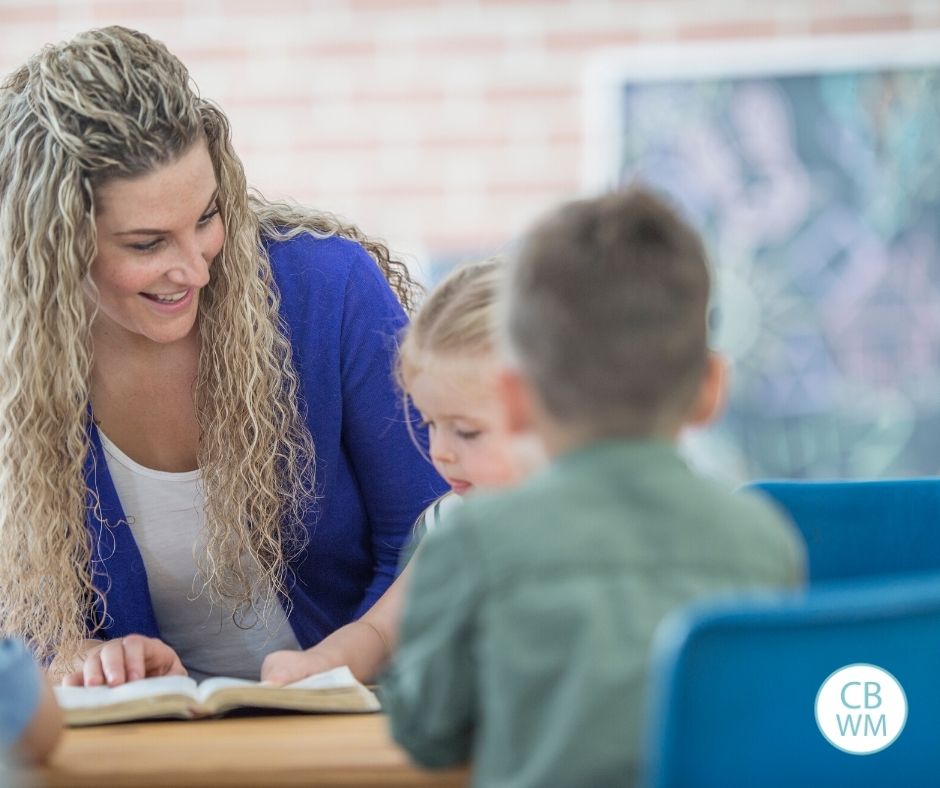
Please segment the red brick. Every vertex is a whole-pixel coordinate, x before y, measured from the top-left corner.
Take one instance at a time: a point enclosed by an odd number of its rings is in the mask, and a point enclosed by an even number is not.
[[[745,20],[743,21],[732,21],[710,24],[680,25],[677,32],[677,38],[684,40],[715,39],[732,38],[751,38],[772,37],[779,34],[779,27],[775,22],[768,20]]]
[[[409,42],[405,45],[410,50],[420,54],[487,55],[492,55],[505,51],[507,47],[506,41],[498,36],[488,35],[480,35],[478,36],[450,36],[438,38],[417,40]]]
[[[0,3],[0,26],[11,24],[33,23],[37,22],[46,23],[57,21],[59,15],[59,9],[57,5],[39,4],[25,4],[14,6],[6,6]]]
[[[552,50],[587,50],[599,47],[637,44],[642,38],[636,30],[582,31],[547,34],[544,39],[546,47]]]
[[[514,103],[518,102],[551,100],[560,104],[580,101],[580,90],[577,83],[569,85],[523,85],[509,86],[495,85],[485,89],[484,98],[490,101],[497,102],[505,101]]]
[[[300,49],[295,49],[292,53],[319,58],[365,58],[374,57],[377,51],[375,42],[371,40],[360,40],[332,41],[328,40],[306,46]]]
[[[553,178],[548,180],[530,181],[513,180],[509,181],[494,181],[489,183],[488,191],[494,194],[503,195],[509,194],[532,195],[564,195],[573,194],[577,189],[579,184],[576,179],[562,178]]]
[[[347,5],[353,12],[364,11],[389,11],[396,12],[407,9],[418,8],[438,7],[442,5],[441,0],[346,0]]]
[[[250,111],[255,109],[272,110],[303,110],[312,108],[317,105],[317,99],[312,96],[294,93],[280,95],[276,94],[257,94],[247,95],[240,93],[227,97],[224,107],[228,110]]]
[[[222,0],[220,11],[226,16],[231,16],[237,14],[244,14],[250,17],[254,24],[260,15],[267,17],[273,14],[287,14],[295,19],[302,14],[303,5],[296,0],[257,0]]]
[[[478,0],[481,6],[503,7],[515,5],[523,5],[527,6],[538,5],[552,5],[556,6],[565,5],[575,5],[577,0]]]
[[[834,33],[875,32],[894,30],[909,30],[912,26],[912,21],[909,14],[899,14],[887,16],[868,16],[864,17],[852,16],[846,16],[812,20],[810,24],[810,32],[827,34]]]
[[[372,183],[367,182],[358,191],[366,198],[379,198],[386,199],[393,198],[397,201],[402,201],[416,199],[442,200],[445,194],[445,189],[440,184],[392,183],[388,182]]]
[[[446,91],[442,88],[397,88],[393,87],[382,89],[372,85],[365,87],[361,87],[354,90],[350,99],[354,103],[359,104],[375,102],[388,103],[438,103],[443,101],[448,97],[453,97],[453,91]]]
[[[339,155],[344,151],[354,152],[363,151],[374,151],[385,147],[387,143],[380,139],[374,137],[365,139],[343,138],[314,138],[297,141],[291,149],[300,154],[310,154],[329,153]]]
[[[498,133],[482,133],[471,135],[433,135],[420,139],[419,143],[422,147],[433,148],[463,148],[496,147],[510,144],[511,140],[507,135]]]
[[[454,256],[459,256],[461,260],[469,260],[468,250],[491,250],[496,251],[504,247],[510,239],[506,234],[494,233],[492,227],[484,227],[477,232],[457,231],[432,231],[424,234],[424,240],[432,258],[448,258]]]
[[[138,18],[153,18],[170,19],[183,17],[185,10],[185,2],[181,0],[98,0],[92,4],[93,17],[97,20],[108,23],[112,23],[117,19]]]
[[[173,46],[173,53],[186,64],[195,61],[205,62],[222,61],[226,62],[247,63],[251,57],[248,48],[243,46],[226,46],[209,44],[204,46]]]
[[[549,144],[559,146],[580,146],[584,141],[583,133],[579,130],[575,131],[565,130],[555,130],[548,133],[547,140]]]

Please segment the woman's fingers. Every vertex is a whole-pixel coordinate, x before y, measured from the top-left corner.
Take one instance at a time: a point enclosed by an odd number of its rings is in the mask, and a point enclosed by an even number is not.
[[[95,649],[86,656],[82,668],[83,684],[86,686],[100,686],[106,684],[107,682],[101,660],[101,653],[103,647]]]
[[[89,684],[89,675],[96,675],[96,670],[100,672],[108,686],[115,686],[125,683],[126,679],[124,637],[104,643],[96,655],[91,655],[86,662],[86,684]],[[97,656],[97,660],[93,657]]]
[[[124,637],[108,641],[93,649],[86,655],[81,670],[68,674],[62,681],[63,686],[117,686],[127,682],[153,676],[176,675],[188,675],[175,651],[161,640],[135,634]]]
[[[132,681],[146,677],[145,653],[148,648],[152,648],[151,643],[163,643],[138,635],[129,635],[121,639],[123,646],[123,666],[124,680]]]
[[[144,641],[142,655],[142,669],[147,677],[170,675],[188,675],[175,651],[169,645],[158,639],[135,636]]]
[[[63,677],[61,684],[64,686],[84,686],[84,676],[83,671],[75,671]]]

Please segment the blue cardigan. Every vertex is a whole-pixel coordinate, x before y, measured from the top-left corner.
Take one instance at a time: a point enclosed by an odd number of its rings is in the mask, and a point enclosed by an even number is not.
[[[302,404],[315,445],[317,502],[305,520],[310,544],[290,566],[295,579],[288,591],[292,605],[289,620],[301,648],[308,648],[339,627],[361,615],[381,596],[395,576],[399,553],[421,511],[447,489],[446,485],[416,448],[406,428],[404,410],[392,377],[396,340],[407,319],[377,265],[359,244],[340,238],[317,239],[305,234],[288,241],[267,244],[301,387]],[[85,475],[90,494],[86,524],[93,538],[93,582],[107,597],[107,617],[97,637],[113,638],[132,633],[160,637],[148,589],[145,568],[111,479],[97,429],[90,423]],[[94,514],[93,493],[100,500],[101,522]],[[102,614],[99,603],[92,616],[100,622]]]

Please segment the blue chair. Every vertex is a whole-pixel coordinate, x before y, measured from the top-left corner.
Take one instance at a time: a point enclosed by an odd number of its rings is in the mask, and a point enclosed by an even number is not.
[[[645,748],[646,785],[651,788],[751,786],[797,788],[821,786],[940,785],[940,575],[925,575],[913,578],[846,583],[841,586],[696,605],[673,613],[658,629],[653,648]],[[815,718],[815,698],[823,682],[839,668],[856,663],[871,663],[891,673],[904,688],[908,703],[907,724],[893,744],[874,754],[854,755],[833,747],[821,734]]]
[[[745,485],[744,489],[755,490],[769,497],[787,512],[807,542],[810,582],[847,579],[868,576],[940,570],[940,479],[918,479],[863,481],[763,481]]]

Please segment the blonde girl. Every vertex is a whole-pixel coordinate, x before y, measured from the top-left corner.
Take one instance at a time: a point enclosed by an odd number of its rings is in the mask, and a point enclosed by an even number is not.
[[[419,412],[429,440],[428,455],[433,466],[448,483],[452,490],[423,513],[416,526],[418,540],[435,527],[447,508],[460,502],[460,497],[478,490],[493,490],[515,484],[543,462],[543,450],[535,438],[509,429],[503,410],[500,391],[501,356],[494,342],[493,322],[502,281],[503,265],[498,258],[458,267],[428,295],[405,332],[399,350],[397,376],[404,394]],[[282,684],[340,664],[350,655],[355,655],[350,667],[361,679],[370,680],[386,663],[395,647],[408,567],[380,601],[361,619],[339,630],[310,652],[283,663],[284,670],[270,676]]]

